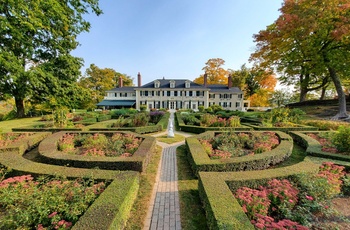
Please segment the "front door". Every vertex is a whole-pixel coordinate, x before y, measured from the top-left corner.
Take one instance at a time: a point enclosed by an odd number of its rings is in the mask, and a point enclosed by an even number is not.
[[[174,101],[170,101],[170,110],[175,110],[176,102]]]

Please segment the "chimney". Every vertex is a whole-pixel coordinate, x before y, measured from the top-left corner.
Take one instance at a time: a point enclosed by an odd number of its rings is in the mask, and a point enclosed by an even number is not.
[[[232,78],[231,74],[229,74],[228,79],[228,88],[232,88]]]
[[[204,87],[207,87],[207,74],[205,72],[204,77]]]
[[[123,80],[121,75],[119,78],[119,88],[122,88],[123,86]]]
[[[139,71],[137,76],[138,78],[138,87],[141,87],[141,75]]]

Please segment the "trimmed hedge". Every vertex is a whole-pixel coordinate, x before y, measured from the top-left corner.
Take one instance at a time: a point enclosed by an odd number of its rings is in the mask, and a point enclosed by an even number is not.
[[[98,115],[100,116],[96,117],[96,121],[99,122],[109,120],[111,119],[111,115]]]
[[[129,131],[140,134],[150,133],[157,132],[161,131],[167,128],[168,121],[170,114],[171,113],[165,113],[165,114],[161,119],[156,125],[149,126],[135,127],[124,127],[108,128],[107,126],[115,122],[112,120],[107,121],[98,123],[89,127],[90,132],[91,131]]]
[[[35,133],[32,135],[24,138],[7,146],[4,147],[0,147],[0,153],[4,152],[13,151],[17,152],[18,154],[22,154],[26,151],[31,149],[35,147],[45,138],[51,134],[52,133],[47,132],[44,132],[40,133]]]
[[[88,209],[84,214],[73,227],[72,230],[84,230],[88,229],[99,230],[106,230],[123,229],[128,218],[134,202],[137,196],[138,191],[139,187],[139,176],[132,172],[125,172],[126,175],[121,174],[118,178],[111,183],[107,188],[94,202]]]
[[[199,171],[215,171],[219,172],[232,171],[238,171],[255,170],[264,169],[276,164],[282,161],[290,156],[292,152],[293,146],[293,142],[291,137],[287,134],[282,132],[277,131],[275,132],[280,139],[280,143],[275,149],[260,154],[256,154],[252,156],[246,156],[238,157],[227,159],[210,159],[208,155],[205,151],[202,145],[198,139],[205,137],[214,137],[218,132],[207,132],[193,137],[189,137],[185,140],[188,150],[188,158],[193,171],[197,176]],[[253,132],[259,132],[258,130]]]
[[[47,175],[63,176],[69,178],[92,178],[97,181],[114,180],[107,188],[95,201],[73,227],[72,229],[78,230],[81,229],[122,229],[124,226],[130,214],[131,209],[138,192],[139,184],[139,173],[131,171],[124,172],[120,171],[75,168],[71,168],[60,166],[43,164],[31,161],[22,156],[26,151],[37,145],[40,137],[30,136],[34,140],[28,141],[22,141],[11,148],[6,149],[12,151],[6,151],[0,152],[0,164],[12,169],[11,175],[19,175],[30,174],[34,176]],[[44,137],[43,133],[37,136]]]
[[[303,147],[306,148],[306,153],[311,156],[319,157],[337,160],[346,161],[350,162],[350,156],[342,155],[343,154],[330,153],[322,151],[322,147],[320,143],[316,140],[313,138],[308,136],[307,133],[321,133],[319,132],[290,132],[290,134],[293,138],[295,142],[296,142]]]
[[[253,129],[251,128],[246,126],[234,127],[205,127],[190,125],[186,125],[183,120],[182,121],[181,115],[178,111],[177,113],[176,111],[175,116],[176,114],[175,119],[176,128],[181,131],[193,133],[198,134],[203,133],[207,131],[249,131]]]
[[[15,132],[52,132],[69,131],[82,131],[82,128],[36,128],[28,126],[26,127],[12,128],[12,131]]]
[[[274,178],[292,178],[296,175],[302,173],[315,173],[319,170],[319,165],[313,163],[306,158],[303,162],[290,166],[282,168],[255,171],[233,172],[199,172],[199,193],[205,209],[209,229],[217,230],[218,229],[234,229],[239,230],[254,229],[254,227],[235,198],[233,194],[240,187],[245,186],[255,188],[265,184],[270,180]]]
[[[263,131],[275,131],[288,132],[286,133],[293,131],[317,131],[320,129],[317,127],[309,126],[298,124],[298,126],[296,127],[266,127],[257,125],[249,124],[245,124],[248,126],[254,129],[254,130]]]
[[[109,170],[132,170],[141,172],[145,171],[148,164],[153,151],[156,145],[156,138],[148,136],[136,136],[144,139],[143,140],[138,149],[133,155],[132,157],[113,157],[91,156],[86,156],[66,154],[62,152],[57,150],[57,143],[60,138],[67,132],[58,132],[43,140],[40,144],[38,149],[39,153],[39,161],[45,163],[55,165],[67,166],[81,168],[97,168]],[[113,134],[113,132],[98,132],[105,134]],[[83,132],[82,134],[95,133],[97,132]],[[80,133],[78,132],[69,132],[72,133]]]

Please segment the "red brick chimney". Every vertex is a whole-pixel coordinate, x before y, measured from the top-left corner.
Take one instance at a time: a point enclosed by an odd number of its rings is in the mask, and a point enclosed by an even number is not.
[[[232,78],[231,74],[229,74],[228,79],[228,88],[232,88]]]
[[[121,75],[119,78],[119,88],[122,88],[123,86],[123,79]]]
[[[141,87],[141,75],[139,71],[137,77],[138,75],[138,87]]]
[[[207,87],[207,74],[205,72],[204,77],[204,87]]]

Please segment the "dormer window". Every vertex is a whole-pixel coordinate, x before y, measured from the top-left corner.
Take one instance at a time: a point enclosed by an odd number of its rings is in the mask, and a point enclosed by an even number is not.
[[[171,80],[173,81],[170,81],[170,88],[175,88],[175,81]]]
[[[185,88],[190,88],[190,81],[186,81],[185,84]]]
[[[158,81],[154,81],[154,88],[159,88],[160,86],[160,82]]]

